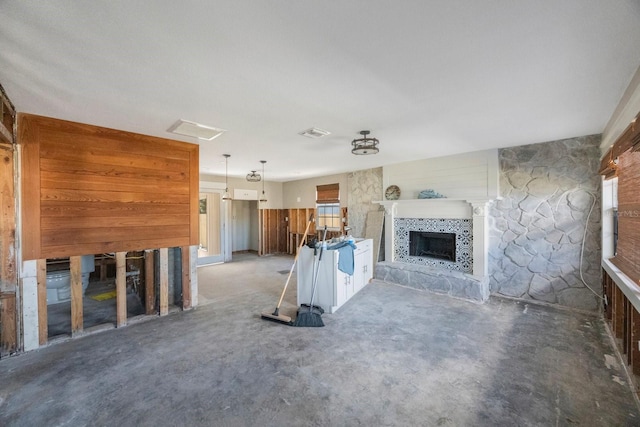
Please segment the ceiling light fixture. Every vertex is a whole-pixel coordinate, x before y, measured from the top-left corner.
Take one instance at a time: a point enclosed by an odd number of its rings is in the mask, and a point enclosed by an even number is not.
[[[261,176],[260,174],[256,174],[256,171],[252,169],[251,173],[246,175],[246,180],[250,182],[257,182],[261,181]]]
[[[366,130],[363,130],[359,133],[364,137],[355,139],[351,143],[353,147],[351,152],[356,155],[366,155],[375,154],[379,152],[378,146],[379,142],[377,138],[369,138],[370,131]]]
[[[223,194],[222,199],[223,201],[232,200],[228,190],[228,158],[231,156],[228,154],[222,154],[225,158],[225,191]]]
[[[267,200],[264,188],[264,179],[262,182],[262,192],[261,197],[259,201],[262,202],[267,202]],[[266,160],[262,160],[260,161],[262,164],[262,175],[264,178],[264,166],[266,162]]]

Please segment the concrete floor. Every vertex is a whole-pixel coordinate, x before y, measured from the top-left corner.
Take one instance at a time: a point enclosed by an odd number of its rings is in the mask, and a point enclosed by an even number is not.
[[[5,426],[113,426],[203,425],[230,426],[353,426],[538,426],[563,425],[610,426],[640,425],[640,413],[600,317],[500,299],[479,305],[374,281],[335,314],[324,314],[325,328],[295,328],[259,319],[260,311],[272,311],[287,276],[277,272],[289,268],[292,257],[235,256],[240,261],[199,269],[200,308],[94,334],[0,361],[0,425]],[[282,308],[285,314],[295,314],[295,280]]]

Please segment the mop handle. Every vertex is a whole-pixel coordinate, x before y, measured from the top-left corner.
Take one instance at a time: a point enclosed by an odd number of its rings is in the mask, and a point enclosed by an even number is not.
[[[290,280],[298,259],[299,254],[303,246],[308,232],[311,224],[313,220],[313,213],[311,213],[303,236],[294,258],[294,261],[290,269],[283,291],[276,307],[276,311],[278,310],[282,302]]]

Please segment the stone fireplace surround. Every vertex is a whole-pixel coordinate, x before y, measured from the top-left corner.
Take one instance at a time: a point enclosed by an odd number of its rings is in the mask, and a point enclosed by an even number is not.
[[[376,202],[385,207],[385,250],[387,260],[377,263],[374,278],[418,289],[440,293],[481,303],[487,300],[489,296],[487,207],[491,200],[487,199],[476,200],[458,199],[417,199]],[[467,241],[472,247],[466,248],[468,256],[458,262],[439,265],[438,261],[421,260],[405,256],[408,250],[404,245],[409,231],[406,227],[425,230],[438,221],[442,224],[452,225],[464,233],[465,224],[471,224],[470,237]]]

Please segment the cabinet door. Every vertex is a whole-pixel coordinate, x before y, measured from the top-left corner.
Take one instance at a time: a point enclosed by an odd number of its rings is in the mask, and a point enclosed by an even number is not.
[[[359,291],[364,285],[365,267],[366,269],[365,262],[366,257],[362,256],[369,251],[365,252],[360,252],[355,254],[354,263],[354,293]]]
[[[366,251],[362,253],[363,258],[364,272],[362,287],[369,283],[373,276],[373,261],[372,257],[373,253],[372,251]]]
[[[349,275],[338,270],[336,265],[336,306],[339,307],[345,303],[349,297],[347,290],[350,279]]]

